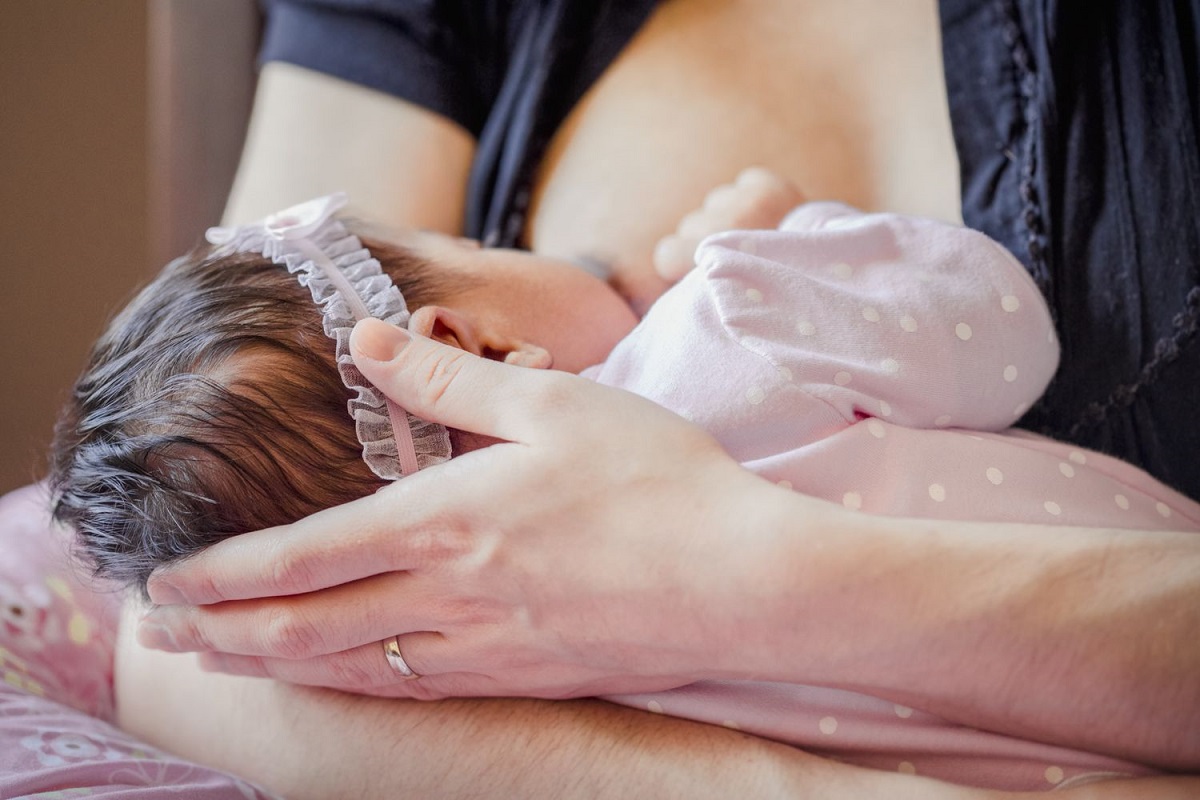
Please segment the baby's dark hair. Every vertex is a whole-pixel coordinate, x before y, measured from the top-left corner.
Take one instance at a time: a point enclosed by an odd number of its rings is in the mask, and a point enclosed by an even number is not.
[[[372,493],[385,483],[366,467],[347,406],[352,393],[342,384],[334,360],[335,343],[323,333],[321,307],[287,270],[254,253],[217,254],[207,246],[172,262],[114,319],[95,346],[58,423],[53,449],[51,482],[55,519],[74,527],[82,554],[98,575],[144,590],[152,569],[186,557],[228,536],[294,521],[313,512]],[[403,294],[411,310],[442,299],[462,285],[403,247],[360,237]]]

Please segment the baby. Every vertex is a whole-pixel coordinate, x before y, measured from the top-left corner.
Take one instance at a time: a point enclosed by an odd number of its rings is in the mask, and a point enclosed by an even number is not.
[[[338,197],[311,202],[247,228],[209,232],[219,244],[175,261],[118,316],[97,345],[60,425],[55,454],[56,516],[73,526],[98,572],[143,588],[151,570],[230,535],[284,523],[375,491],[388,481],[484,443],[410,417],[369,387],[348,358],[346,340],[354,319],[370,314],[486,357],[529,367],[568,370],[645,395],[705,427],[746,467],[777,483],[871,513],[1160,529],[1200,529],[1200,507],[1123,462],[1008,429],[1041,394],[1057,366],[1057,344],[1048,312],[1031,280],[1011,256],[981,234],[930,220],[860,212],[832,202],[800,205],[773,230],[724,232],[705,239],[685,263],[696,265],[639,320],[604,280],[563,262],[432,234],[389,234],[337,220]],[[1146,774],[1139,765],[955,726],[923,712],[848,691],[781,684],[708,682],[656,694],[610,698],[643,708],[735,727],[860,764],[995,788],[1047,788],[1101,773]],[[660,272],[670,273],[674,239],[660,251]]]
[[[59,421],[52,462],[57,518],[74,526],[84,553],[100,575],[142,588],[153,568],[184,557],[230,535],[284,523],[375,491],[388,483],[378,473],[388,459],[372,451],[391,437],[390,424],[365,432],[379,441],[361,443],[363,408],[346,415],[350,391],[343,378],[364,386],[343,353],[352,318],[345,319],[336,345],[308,288],[256,248],[204,247],[174,261],[115,318],[98,341]],[[345,221],[327,233],[344,270],[362,271],[368,284],[388,275],[399,291],[394,296],[372,284],[367,289],[388,315],[412,330],[481,355],[524,366],[578,372],[601,361],[638,322],[627,302],[589,269],[522,251],[483,249],[476,242],[428,233],[388,230],[369,223]],[[702,232],[737,223],[774,225],[800,195],[762,170],[748,170],[737,184],[715,189],[707,208],[692,215],[664,242],[657,260],[660,271],[675,276],[686,268]],[[342,200],[306,204],[319,220],[329,217]],[[478,445],[470,435],[451,430],[456,454]],[[431,446],[428,462],[449,455]],[[379,397],[369,402],[387,416]]]

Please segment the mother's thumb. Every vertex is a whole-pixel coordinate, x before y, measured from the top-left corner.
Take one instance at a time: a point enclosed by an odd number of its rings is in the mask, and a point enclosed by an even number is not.
[[[356,365],[368,380],[397,404],[419,417],[456,428],[510,440],[519,438],[521,417],[511,400],[520,394],[513,385],[536,375],[534,371],[508,366],[480,358],[464,351],[411,333],[377,319],[367,318],[356,324],[350,339],[350,349]]]
[[[374,318],[368,318],[356,325],[352,332],[350,340],[351,349],[357,365],[362,369],[366,364],[361,362],[365,359],[372,362],[389,362],[398,356],[410,341],[411,337],[407,331]]]

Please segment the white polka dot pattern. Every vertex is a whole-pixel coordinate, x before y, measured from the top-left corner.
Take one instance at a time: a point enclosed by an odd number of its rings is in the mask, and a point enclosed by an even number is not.
[[[630,362],[634,390],[652,396],[678,374],[677,407],[711,430],[728,452],[784,489],[816,495],[849,513],[1071,525],[1109,524],[1124,528],[1181,529],[1199,518],[1182,498],[1154,492],[1149,482],[1123,472],[1102,455],[1004,430],[1033,403],[1049,374],[1054,348],[1045,349],[1050,323],[1034,286],[1017,266],[997,280],[968,257],[972,281],[956,281],[958,264],[923,257],[919,269],[929,272],[929,283],[913,281],[914,262],[897,264],[893,254],[807,252],[797,264],[762,277],[787,248],[782,235],[763,235],[756,259],[732,251],[737,233],[711,275],[694,275],[667,293],[646,317],[649,322],[681,291],[696,283],[695,302],[677,302],[671,322],[646,329],[646,350],[677,356],[649,370],[645,361]],[[704,686],[629,699],[633,705],[783,739],[848,760],[858,759],[864,740],[880,746],[863,758],[865,766],[940,778],[967,778],[961,752],[979,753],[978,763],[1002,763],[1007,776],[1019,773],[1023,789],[1051,789],[1073,781],[1092,757],[1038,745],[946,726],[939,718],[883,698],[822,696],[817,687],[798,687],[791,706],[781,685],[746,685],[745,704],[732,703],[740,688]],[[845,280],[834,276],[832,263],[843,259],[854,265]],[[972,748],[938,753],[935,741]],[[733,266],[752,263],[756,270],[739,273]]]
[[[828,411],[831,406],[850,424],[862,422],[857,442],[865,468],[887,471],[892,463],[904,463],[903,480],[878,496],[874,490],[885,474],[861,479],[849,471],[828,480],[806,475],[803,492],[820,493],[852,510],[875,512],[896,501],[910,514],[1008,514],[1050,523],[1075,524],[1080,514],[1099,514],[1100,505],[1126,517],[1126,526],[1149,517],[1175,521],[1180,515],[1168,498],[1149,497],[1114,484],[1089,501],[1080,493],[1093,490],[1088,452],[1067,445],[1028,462],[997,450],[994,434],[975,435],[975,428],[998,432],[1018,421],[1028,410],[1053,371],[1054,351],[1045,345],[1055,338],[1052,322],[1036,290],[1018,264],[1007,257],[999,263],[955,249],[952,259],[931,256],[926,244],[907,262],[902,238],[867,236],[843,252],[831,247],[789,246],[782,234],[753,236],[738,233],[713,236],[705,246],[717,274],[711,281],[724,298],[718,319],[741,344],[762,356],[768,370],[713,372],[736,389],[737,409],[749,419],[788,412],[789,425],[802,430],[811,417],[814,431],[830,432]],[[942,432],[936,449],[949,448],[926,463],[910,453],[913,429]],[[839,227],[836,236],[848,242],[869,225]],[[817,399],[811,413],[791,400],[799,394]],[[750,260],[736,248],[757,241],[757,254]],[[764,432],[755,447],[759,456],[771,437]],[[971,461],[971,448],[987,454]],[[826,230],[821,223],[807,230]]]
[[[662,400],[662,386],[679,377],[662,404],[697,415],[731,454],[784,489],[813,495],[853,512],[937,519],[981,519],[1063,525],[1184,529],[1200,518],[1183,498],[1156,492],[1148,480],[1080,447],[1004,432],[1033,402],[1053,369],[1052,325],[1037,292],[1016,262],[999,276],[988,274],[995,266],[973,258],[905,260],[870,250],[889,237],[874,237],[853,251],[795,246],[796,264],[785,261],[788,245],[783,233],[762,235],[759,256],[750,258],[733,250],[745,233],[710,238],[728,238],[713,275],[696,275],[669,291],[647,315],[646,323],[673,307],[675,316],[645,331],[645,357],[673,353],[662,365],[630,362],[630,388]],[[715,704],[708,685],[688,699],[685,686],[668,694],[630,699],[636,707],[696,718],[757,734],[770,725],[805,746],[852,759],[863,741],[881,742],[868,766],[940,778],[966,777],[946,753],[913,747],[929,733],[957,737],[985,758],[1007,759],[1005,771],[1020,773],[1024,789],[1050,789],[1075,780],[1090,757],[1017,741],[1019,751],[971,738],[977,731],[945,728],[937,717],[879,698],[822,699],[807,686],[788,707],[778,685],[759,687],[744,706]],[[855,227],[819,236],[853,238]],[[834,264],[854,264],[837,277]],[[673,300],[682,291],[693,292],[685,301]]]

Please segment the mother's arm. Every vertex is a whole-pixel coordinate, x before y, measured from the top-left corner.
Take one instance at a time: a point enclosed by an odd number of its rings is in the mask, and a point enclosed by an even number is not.
[[[773,486],[740,468],[704,433],[649,401],[572,376],[508,368],[415,337],[390,360],[363,358],[363,345],[397,346],[396,329],[364,322],[354,337],[363,373],[418,415],[510,440],[403,480],[388,490],[282,528],[234,537],[151,579],[155,600],[194,605],[158,608],[151,621],[171,629],[174,640],[145,627],[145,642],[230,654],[212,662],[232,671],[375,693],[427,698],[454,695],[563,696],[660,689],[706,678],[760,679],[840,686],[879,695],[978,727],[1181,769],[1200,769],[1200,678],[1200,535],[879,518],[850,512]],[[397,683],[381,657],[378,641],[405,630],[400,645],[421,680]]]
[[[583,798],[672,797],[702,798],[806,797],[905,800],[997,800],[1018,795],[949,785],[921,777],[876,771],[829,761],[786,746],[722,728],[614,706],[599,701],[451,700],[429,703],[350,695],[334,691],[200,672],[193,657],[144,650],[133,642],[126,625],[119,646],[117,681],[121,725],[141,738],[184,757],[232,772],[293,800],[345,797],[498,798],[525,797]],[[1195,796],[1200,779],[1151,778],[1108,782],[1061,793],[1076,800],[1176,800]]]
[[[348,191],[352,212],[376,222],[430,229],[452,234],[461,233],[467,178],[476,143],[468,132],[449,120],[404,100],[291,64],[270,61],[261,70],[253,112],[241,163],[224,216],[226,224],[243,224],[307,199],[335,191]]]
[[[985,794],[920,778],[841,765],[735,731],[614,706],[599,701],[449,700],[434,703],[376,698],[199,671],[193,657],[144,650],[130,637],[129,613],[118,648],[117,680],[121,726],[147,741],[182,756],[237,774],[294,800],[307,798],[616,797],[778,797],[927,798],[931,800],[968,800]]]

